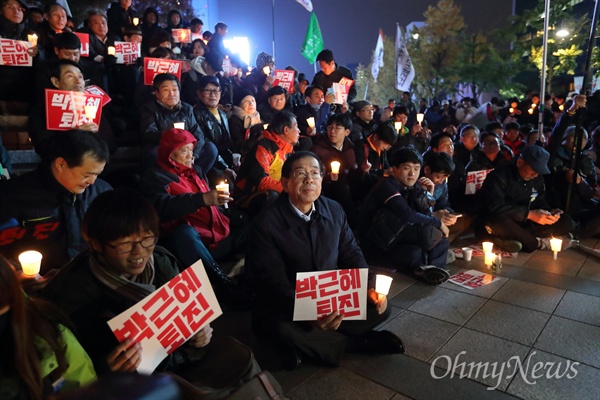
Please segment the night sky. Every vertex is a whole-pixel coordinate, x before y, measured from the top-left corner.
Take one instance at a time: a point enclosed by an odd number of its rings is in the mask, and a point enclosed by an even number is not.
[[[336,61],[353,69],[360,63],[368,65],[376,42],[379,28],[394,41],[397,21],[403,27],[414,21],[424,21],[423,14],[429,5],[437,4],[436,0],[311,0],[321,28],[325,48],[330,48],[334,53]],[[229,36],[249,36],[251,48],[251,65],[259,52],[272,53],[273,24],[272,0],[218,0],[218,18],[227,23],[229,28]],[[291,64],[301,72],[305,72],[311,78],[315,69],[300,53],[310,17],[310,13],[294,0],[275,0],[275,55],[277,67],[282,69]],[[469,32],[481,32],[502,26],[511,14],[513,0],[454,0],[455,5],[459,6]]]

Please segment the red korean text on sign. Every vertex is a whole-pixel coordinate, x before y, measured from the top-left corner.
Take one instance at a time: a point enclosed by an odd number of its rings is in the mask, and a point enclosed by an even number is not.
[[[0,65],[11,66],[32,66],[32,57],[28,54],[28,50],[31,45],[27,42],[8,39],[0,39]]]
[[[150,58],[144,57],[144,85],[152,86],[154,78],[157,74],[164,73],[170,73],[176,76],[180,81],[181,77],[181,60],[166,60],[162,59]]]

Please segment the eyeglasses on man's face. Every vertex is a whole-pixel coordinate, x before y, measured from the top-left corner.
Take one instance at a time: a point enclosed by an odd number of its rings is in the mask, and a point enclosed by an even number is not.
[[[204,90],[200,90],[206,95],[215,95],[215,96],[220,94],[221,92],[221,90],[219,89],[202,89]]]
[[[113,245],[113,244],[106,243],[107,246],[112,248],[119,254],[123,254],[128,253],[132,251],[135,245],[139,244],[142,248],[148,248],[156,245],[158,240],[158,236],[149,236],[143,238],[139,241],[125,242]]]
[[[10,4],[11,5],[7,4],[8,5],[3,6],[13,12],[18,13],[18,12],[23,13],[25,12],[25,9],[18,5]]]
[[[301,169],[300,169],[293,171],[292,176],[297,179],[301,179],[303,180],[308,178],[309,177],[312,179],[317,180],[321,179],[323,175],[321,171],[319,170],[315,170],[309,171]]]

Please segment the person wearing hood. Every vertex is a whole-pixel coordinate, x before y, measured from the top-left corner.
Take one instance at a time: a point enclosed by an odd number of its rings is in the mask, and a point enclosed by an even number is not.
[[[167,30],[170,34],[172,31],[172,29],[180,29],[187,28],[187,24],[186,23],[183,19],[181,15],[180,11],[173,9],[168,12],[167,17]]]
[[[271,74],[274,69],[274,60],[272,56],[264,52],[262,52],[257,55],[255,64],[256,66],[252,71],[243,81],[242,86],[251,92],[258,104],[265,102],[267,98],[269,89],[273,86],[274,78]]]
[[[232,150],[236,153],[245,154],[249,149],[248,143],[253,143],[255,138],[258,138],[262,134],[263,128],[261,116],[257,109],[256,101],[251,92],[243,88],[237,88],[234,93],[233,102],[233,112],[229,119],[229,124],[233,145]]]
[[[107,12],[108,24],[109,30],[122,38],[125,32],[125,28],[131,25],[137,25],[133,23],[133,18],[139,18],[139,13],[132,5],[132,0],[118,0],[117,2],[113,2]]]
[[[5,100],[28,101],[31,99],[33,77],[34,73],[33,68],[28,68],[8,66],[0,66],[0,86],[2,89],[0,92],[0,99]],[[27,6],[21,0],[0,0],[0,38],[16,40],[27,41],[27,35],[35,33],[25,27],[25,14],[27,11]],[[43,57],[37,46],[30,49],[28,52],[33,57],[36,64]]]
[[[233,199],[210,187],[206,175],[200,174],[193,168],[194,160],[193,150],[197,141],[191,133],[185,130],[172,128],[163,133],[158,149],[157,162],[158,167],[147,170],[142,177],[142,193],[154,203],[161,221],[160,230],[166,248],[173,253],[184,266],[188,266],[201,259],[217,295],[223,299],[233,295],[234,282],[221,269],[217,262],[232,257],[233,251],[241,249],[241,243],[231,233],[229,218],[218,208]]]
[[[146,39],[142,41],[142,46],[141,50],[143,55],[145,56],[150,54],[150,39],[158,33],[165,30],[158,24],[159,18],[158,11],[153,7],[147,7],[144,11],[141,23],[142,35]]]

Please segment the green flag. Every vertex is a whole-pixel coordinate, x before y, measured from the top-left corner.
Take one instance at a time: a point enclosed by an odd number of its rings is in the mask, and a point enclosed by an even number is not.
[[[319,52],[323,51],[323,40],[321,32],[317,18],[314,12],[312,12],[311,15],[306,35],[302,48],[302,54],[310,63],[314,63]]]

